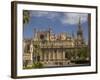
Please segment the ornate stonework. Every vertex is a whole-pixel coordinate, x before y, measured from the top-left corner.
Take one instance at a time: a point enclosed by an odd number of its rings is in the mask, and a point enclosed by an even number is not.
[[[29,40],[26,39],[22,42],[24,42],[24,51],[23,56],[24,56],[23,58],[24,66],[28,65],[32,65],[32,63],[36,62],[40,62],[45,66],[43,67],[58,66],[64,66],[68,64],[76,64],[71,62],[72,61],[82,57],[79,56],[79,50],[82,48],[87,48],[87,45],[84,41],[83,34],[83,29],[82,31],[80,20],[79,23],[78,29],[76,34],[78,35],[76,37],[72,35],[68,35],[70,34],[64,32],[59,34],[54,34],[53,30],[50,28],[47,30],[40,30],[34,29],[34,33],[33,38]],[[86,57],[86,59],[88,58],[90,57]],[[89,52],[85,53],[88,54],[88,53]]]

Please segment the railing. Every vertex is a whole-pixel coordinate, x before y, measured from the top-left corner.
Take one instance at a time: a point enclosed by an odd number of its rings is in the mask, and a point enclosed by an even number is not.
[[[71,48],[75,47],[74,43],[71,41],[49,41],[41,42],[43,41],[38,41],[38,44],[39,44],[41,48],[68,48],[73,47]],[[33,44],[36,43],[37,43],[37,41],[34,41]]]

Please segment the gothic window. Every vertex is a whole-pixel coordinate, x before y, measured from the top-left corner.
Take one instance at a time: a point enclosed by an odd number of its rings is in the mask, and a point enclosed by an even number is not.
[[[57,53],[57,50],[54,50],[55,53]]]
[[[28,53],[30,50],[30,46],[31,45],[27,44],[24,49],[25,53]]]
[[[65,58],[68,58],[68,52],[65,53]]]
[[[27,51],[28,53],[30,49],[30,45],[28,43],[27,47]]]
[[[42,40],[44,40],[44,35],[42,33],[40,36],[41,41]]]
[[[71,53],[72,52],[69,51],[65,52],[65,57],[66,59],[70,59],[71,57]]]

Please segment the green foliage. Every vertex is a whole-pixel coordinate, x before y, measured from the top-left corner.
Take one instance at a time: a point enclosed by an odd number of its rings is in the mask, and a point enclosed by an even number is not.
[[[26,66],[28,67],[24,67],[23,69],[32,69],[32,67]]]
[[[42,68],[43,66],[44,65],[40,62],[35,62],[31,65],[33,66],[27,66],[25,67],[24,65],[23,69],[29,69],[38,68]]]
[[[78,51],[78,56],[80,60],[86,60],[86,59],[88,56],[88,48],[86,47],[84,48],[80,48]]]
[[[24,24],[29,22],[30,14],[30,12],[26,10],[24,10],[23,13],[23,22]]]
[[[42,68],[43,66],[43,64],[39,62],[35,62],[34,64],[33,62],[32,68]]]

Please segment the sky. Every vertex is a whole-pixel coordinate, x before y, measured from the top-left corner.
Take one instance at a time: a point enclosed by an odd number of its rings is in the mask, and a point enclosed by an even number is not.
[[[55,34],[60,34],[58,33],[64,32],[68,33],[70,35],[74,34],[76,37],[77,33],[77,32],[79,24],[79,18],[80,20],[81,25],[83,32],[83,36],[86,42],[88,41],[88,22],[87,17],[88,19],[88,14],[86,13],[78,13],[62,12],[46,11],[37,11],[31,10],[33,11],[28,11],[30,12],[30,16],[29,23],[24,24],[23,27],[23,38],[32,38],[34,34],[33,32],[34,28],[39,29],[43,29],[45,30],[49,28],[49,27],[52,28],[52,29]]]

